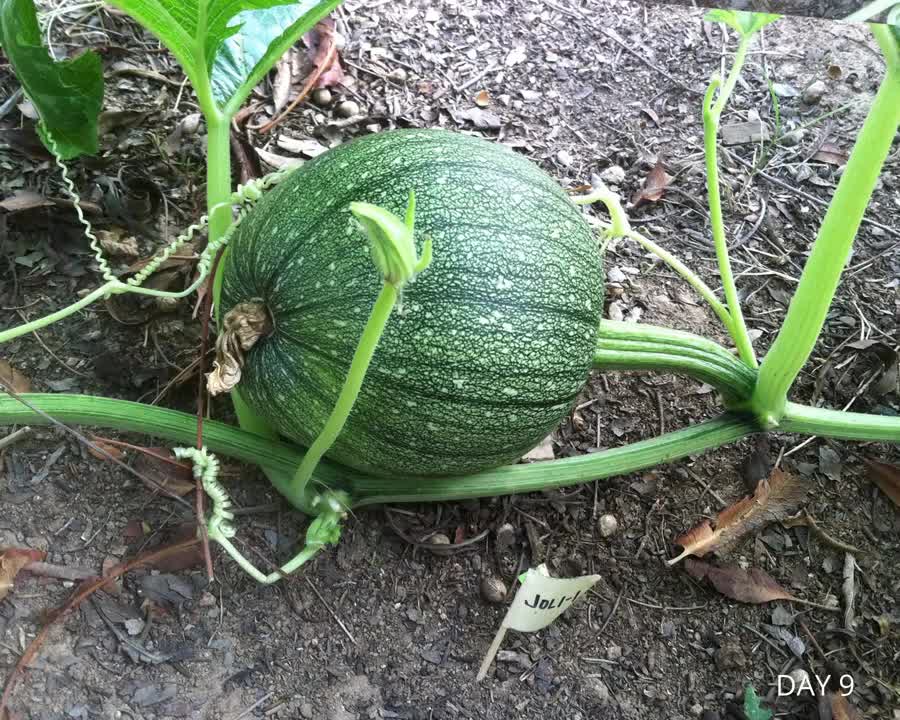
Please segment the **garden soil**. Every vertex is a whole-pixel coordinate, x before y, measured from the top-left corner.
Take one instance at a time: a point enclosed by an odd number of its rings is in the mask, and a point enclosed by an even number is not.
[[[766,445],[752,439],[649,471],[552,492],[442,504],[368,508],[349,517],[341,542],[284,583],[261,588],[214,548],[215,582],[209,585],[195,555],[129,574],[55,625],[12,698],[11,718],[216,718],[463,720],[508,718],[667,720],[738,718],[745,686],[752,686],[785,718],[845,717],[815,697],[777,698],[777,676],[802,668],[817,676],[849,674],[856,687],[849,699],[861,717],[896,720],[900,701],[900,514],[871,481],[864,458],[900,463],[898,447],[773,434]],[[255,92],[236,138],[235,181],[362,134],[394,127],[446,127],[506,142],[574,190],[601,176],[631,202],[632,221],[718,286],[705,200],[700,104],[707,82],[735,44],[694,9],[620,2],[441,1],[348,2],[337,15],[345,83],[302,103],[268,135],[256,129],[274,114],[273,98],[294,96],[312,67],[306,49],[297,50],[292,77],[270,78]],[[884,68],[863,27],[791,18],[772,26],[752,52],[723,123],[730,143],[720,155],[727,229],[745,314],[761,354],[774,338],[830,195]],[[101,51],[108,81],[100,155],[67,164],[95,226],[138,243],[113,263],[123,269],[176,235],[202,213],[204,125],[173,58],[123,16],[87,3],[52,3],[50,33],[58,55],[91,45]],[[96,572],[182,534],[192,511],[158,494],[58,429],[41,427],[1,452],[0,544],[42,550],[53,565]],[[117,299],[3,346],[0,353],[40,391],[107,395],[194,411],[201,329],[192,300],[170,305]],[[893,150],[820,341],[795,390],[795,400],[825,406],[897,414],[900,154]],[[62,190],[59,172],[35,138],[32,108],[20,100],[0,118],[0,244],[0,325],[8,327],[58,309],[100,282],[97,267]],[[677,554],[674,538],[752,491],[776,460],[809,488],[803,506],[828,536],[772,522],[715,562],[764,569],[791,594],[835,610],[798,603],[740,604],[664,561]],[[591,377],[574,411],[543,448],[561,458],[633,442],[710,417],[720,404],[710,387],[671,375],[609,373]],[[606,254],[608,316],[676,327],[728,341],[714,316],[679,278],[635,246],[620,242]],[[481,595],[482,577],[500,579],[512,590],[516,570],[544,562],[558,577],[597,573],[602,579],[583,600],[545,631],[508,634],[486,680],[474,677],[509,602],[491,603]],[[262,566],[290,558],[307,522],[281,500],[255,468],[225,461],[223,479],[236,499],[242,548]],[[8,676],[28,641],[72,592],[73,583],[21,573],[0,608],[0,675]],[[157,287],[181,287],[193,271],[189,254],[155,277]],[[646,178],[660,161],[669,177],[663,194],[639,198]],[[853,618],[845,618],[844,571],[855,566]],[[8,66],[0,62],[0,102],[19,88]],[[158,438],[100,432],[139,445],[162,445]],[[211,403],[212,417],[232,420],[227,398]],[[604,536],[599,519],[614,515],[616,530]],[[759,122],[781,141],[759,140]]]

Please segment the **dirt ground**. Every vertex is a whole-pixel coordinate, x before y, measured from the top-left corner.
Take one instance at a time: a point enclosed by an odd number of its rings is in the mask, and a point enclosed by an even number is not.
[[[899,462],[898,447],[772,435],[767,452],[751,440],[644,473],[557,492],[437,505],[366,509],[349,520],[342,541],[289,581],[262,588],[217,553],[213,586],[200,568],[132,572],[116,592],[102,593],[56,627],[12,700],[13,717],[46,720],[69,718],[321,718],[325,720],[500,718],[742,718],[733,702],[750,683],[786,718],[820,718],[813,698],[776,698],[776,675],[796,669],[852,673],[859,716],[896,720],[900,706],[900,514],[869,479],[862,457]],[[350,2],[337,14],[349,89],[334,87],[328,103],[305,102],[268,136],[248,128],[235,176],[251,168],[245,147],[258,149],[264,171],[304,152],[388,127],[439,126],[474,132],[511,144],[573,189],[600,173],[630,199],[660,157],[673,178],[663,198],[630,210],[633,221],[717,286],[705,201],[699,99],[732,44],[695,9],[621,2],[443,1]],[[762,354],[779,327],[809,245],[884,67],[862,28],[794,18],[767,28],[764,47],[753,50],[724,125],[759,118],[782,142],[732,144],[721,154],[726,219],[747,320]],[[203,203],[203,126],[190,119],[196,109],[171,58],[123,17],[79,6],[53,20],[57,50],[98,46],[109,74],[101,156],[69,164],[97,226],[136,235],[143,258],[199,216]],[[3,452],[0,479],[0,544],[47,550],[49,563],[95,571],[162,542],[192,515],[52,428],[40,428]],[[843,614],[796,603],[738,604],[663,562],[674,555],[673,538],[742,496],[783,452],[781,466],[809,485],[805,507],[831,537],[858,548],[854,624],[846,628]],[[92,306],[78,316],[2,347],[0,355],[29,377],[36,391],[100,394],[195,410],[197,356],[200,332],[189,302],[170,308],[132,302]],[[820,342],[795,391],[797,401],[885,414],[900,412],[897,371],[900,264],[900,153],[894,149]],[[86,242],[64,203],[0,214],[0,322],[4,328],[50,312],[100,281]],[[710,417],[718,408],[714,391],[693,381],[666,375],[610,373],[592,378],[576,411],[554,436],[557,457],[630,442]],[[541,560],[559,575],[599,573],[603,578],[582,604],[536,635],[510,632],[488,679],[476,685],[474,675],[505,610],[481,598],[479,580]],[[712,314],[675,275],[635,247],[620,243],[607,257],[609,315],[682,328],[727,341]],[[844,553],[801,528],[774,523],[722,560],[762,568],[802,599],[843,608]],[[241,508],[240,531],[260,557],[286,560],[305,526],[253,468],[226,462],[226,481]],[[27,189],[48,198],[62,198],[59,173],[36,141],[27,106],[13,104],[0,120],[0,199]],[[50,610],[66,599],[73,583],[22,575],[0,609],[0,671],[5,677]],[[487,531],[484,538],[448,555],[415,545],[436,533],[469,539]],[[271,83],[260,86],[248,127],[272,115]],[[0,60],[0,104],[19,87]],[[346,123],[337,110],[345,99],[357,103],[363,120]],[[181,263],[160,284],[183,284],[189,264]],[[497,530],[509,523],[512,545],[497,553]],[[619,529],[604,538],[597,521],[614,514]],[[228,401],[216,401],[213,416],[230,420]],[[133,434],[119,437],[142,445],[160,442]]]

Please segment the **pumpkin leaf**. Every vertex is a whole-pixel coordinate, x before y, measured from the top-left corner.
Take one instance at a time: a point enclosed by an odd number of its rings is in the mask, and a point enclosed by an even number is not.
[[[742,36],[748,36],[754,34],[765,26],[780,18],[779,14],[757,13],[743,11],[720,9],[714,9],[707,12],[704,16],[705,21],[723,23],[735,30]]]
[[[156,36],[176,57],[197,91],[206,114],[210,111],[209,102],[214,101],[230,115],[234,114],[249,92],[290,45],[321,18],[339,4],[341,0],[193,0],[110,0],[111,4],[126,12]],[[203,88],[211,87],[212,98],[205,97]]]
[[[229,27],[238,27],[237,31],[225,40],[215,58],[211,75],[211,82],[214,96],[217,102],[235,111],[256,85],[275,63],[298,39],[321,19],[339,5],[342,0],[301,0],[291,5],[283,5],[261,10],[246,11],[236,15]]]
[[[771,522],[786,518],[804,498],[807,488],[797,477],[776,468],[768,478],[763,478],[757,485],[754,495],[743,498],[718,514],[713,527],[709,521],[704,521],[676,539],[674,543],[684,548],[682,553],[667,562],[670,567],[689,555],[701,557],[712,551],[724,551],[730,549],[748,534]]]
[[[97,122],[102,103],[104,86],[100,57],[90,50],[74,58],[57,62],[42,44],[41,33],[33,0],[0,0],[0,41],[25,93],[39,114],[38,132],[44,145],[64,160],[84,154],[95,155],[98,149]]]
[[[690,575],[696,579],[708,579],[719,593],[737,601],[750,604],[760,604],[778,600],[803,601],[785,590],[768,574],[756,567],[746,571],[736,566],[717,567],[701,561],[689,559],[685,563],[685,568]]]

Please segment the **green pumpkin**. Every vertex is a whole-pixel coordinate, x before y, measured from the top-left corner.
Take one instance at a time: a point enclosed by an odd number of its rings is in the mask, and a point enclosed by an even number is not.
[[[348,209],[352,200],[376,204],[402,216],[411,190],[416,194],[415,234],[419,250],[426,235],[433,241],[433,261],[426,271],[406,287],[381,340],[352,413],[328,455],[333,460],[375,474],[451,475],[473,472],[513,462],[542,440],[568,414],[589,373],[603,307],[602,259],[596,237],[566,193],[536,165],[499,144],[446,130],[396,130],[368,136],[338,147],[305,164],[268,193],[245,218],[234,235],[224,261],[220,316],[240,302],[262,299],[275,329],[248,352],[239,390],[245,401],[277,431],[307,447],[322,429],[343,384],[354,351],[382,282],[370,259],[367,237]]]

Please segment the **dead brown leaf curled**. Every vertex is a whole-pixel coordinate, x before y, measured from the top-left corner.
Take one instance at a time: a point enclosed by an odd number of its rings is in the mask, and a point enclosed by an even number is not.
[[[152,480],[167,491],[178,496],[184,496],[194,491],[196,487],[192,474],[191,468],[175,459],[174,455],[168,448],[160,447],[150,447],[138,454],[133,468],[142,476]]]
[[[665,193],[665,191],[672,179],[673,178],[666,173],[665,166],[660,158],[645,179],[643,187],[632,197],[632,204],[636,208],[645,203],[659,201]]]
[[[705,562],[688,558],[685,563],[685,570],[697,580],[708,579],[719,593],[740,602],[758,604],[779,600],[802,601],[782,588],[772,577],[759,568],[744,570],[736,566],[717,567]]]
[[[17,573],[31,563],[44,560],[46,553],[37,550],[18,548],[7,548],[0,551],[0,602],[6,597],[13,586]]]
[[[718,514],[714,526],[707,520],[677,538],[674,543],[684,548],[683,552],[667,562],[670,566],[691,555],[701,557],[712,551],[726,551],[738,543],[742,538],[769,523],[787,517],[803,499],[807,491],[806,486],[795,476],[776,468],[769,477],[758,482],[754,495],[743,498]]]
[[[849,701],[846,696],[838,692],[831,691],[819,698],[819,708],[821,717],[829,717],[833,720],[860,720],[861,716],[858,711]]]
[[[0,384],[7,385],[16,393],[28,393],[31,389],[31,380],[5,360],[0,359]]]
[[[890,464],[865,458],[864,460],[870,471],[869,475],[872,480],[889,499],[893,502],[896,507],[900,507],[900,467]]]

